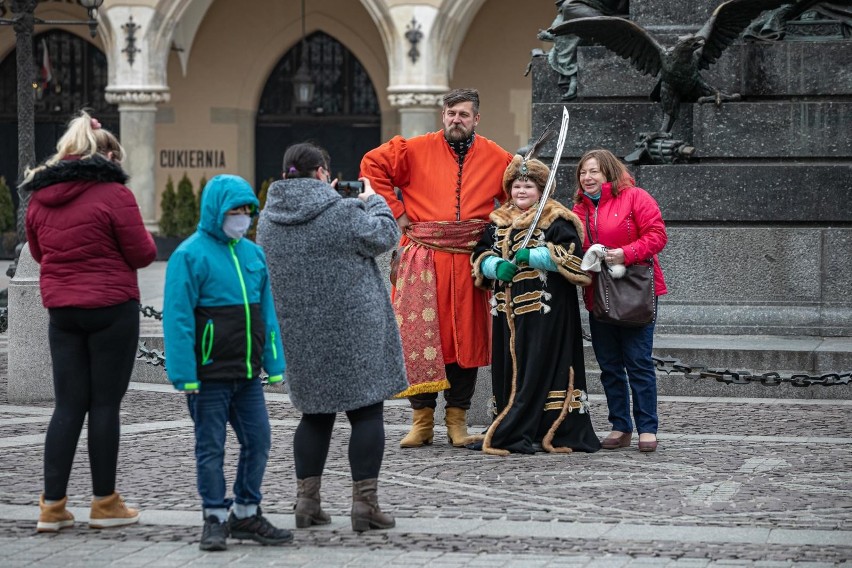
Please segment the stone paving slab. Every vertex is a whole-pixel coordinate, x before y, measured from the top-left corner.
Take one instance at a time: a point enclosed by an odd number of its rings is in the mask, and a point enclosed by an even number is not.
[[[437,426],[435,446],[405,451],[396,444],[408,427],[411,413],[405,400],[386,403],[386,449],[379,491],[383,507],[397,516],[396,529],[355,534],[347,524],[351,495],[347,451],[349,428],[343,415],[338,420],[323,482],[323,505],[335,519],[330,526],[296,531],[293,545],[273,548],[235,542],[223,555],[199,552],[200,512],[194,485],[193,435],[184,397],[165,384],[133,383],[123,405],[119,489],[130,503],[143,509],[143,524],[110,531],[89,530],[84,522],[58,535],[35,535],[34,528],[42,476],[43,440],[52,404],[4,405],[7,374],[4,334],[0,336],[0,566],[191,566],[270,565],[293,566],[753,566],[832,566],[852,561],[852,400],[660,396],[660,448],[655,454],[640,454],[635,448],[587,454],[494,457],[447,446],[444,426]],[[281,386],[266,392],[273,429],[273,446],[264,486],[264,508],[279,525],[293,528],[292,509],[295,491],[292,439],[299,417]],[[84,430],[69,487],[69,501],[79,521],[86,521],[91,490]],[[608,431],[604,397],[590,396],[592,421],[600,436]],[[226,475],[233,480],[237,443],[229,434]]]
[[[41,479],[43,434],[50,405],[0,406],[0,535],[0,555],[13,566],[133,565],[160,566],[226,565],[242,563],[302,566],[406,566],[430,564],[441,566],[535,566],[738,565],[832,565],[852,559],[852,402],[745,399],[718,404],[718,399],[661,397],[663,425],[659,452],[644,455],[634,449],[586,454],[493,457],[446,445],[443,428],[438,427],[435,446],[414,450],[400,450],[396,442],[406,431],[411,412],[402,400],[387,403],[387,442],[379,495],[383,506],[397,516],[398,528],[359,535],[349,529],[350,486],[346,447],[349,431],[344,417],[338,422],[324,478],[324,506],[335,520],[329,527],[296,532],[295,544],[278,550],[238,543],[233,550],[212,559],[197,550],[200,516],[194,485],[193,437],[183,398],[167,386],[133,383],[123,406],[119,488],[130,503],[143,509],[143,524],[114,531],[94,531],[81,524],[59,535],[33,535]],[[293,527],[291,511],[295,489],[291,443],[298,416],[283,391],[266,392],[275,437],[263,490],[265,511],[281,526]],[[80,522],[86,519],[90,487],[83,434],[69,488],[69,501]],[[601,397],[592,397],[592,417],[599,434],[608,431]],[[237,446],[232,435],[228,439],[228,476],[231,480]],[[9,434],[12,425],[23,430]]]

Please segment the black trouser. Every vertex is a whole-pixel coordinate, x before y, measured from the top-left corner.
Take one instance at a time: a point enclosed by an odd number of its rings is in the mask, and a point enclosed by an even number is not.
[[[119,445],[120,427],[119,413],[121,401],[128,388],[138,346],[139,328],[139,310],[137,301],[132,300],[118,305],[94,309],[72,308],[53,308],[49,310],[48,336],[52,359],[55,407],[45,438],[44,473],[44,499],[59,500],[66,496],[67,485],[84,420],[88,414],[88,448],[94,496],[108,496],[114,492]]]
[[[346,412],[351,428],[351,432],[348,450],[349,462],[353,481],[377,478],[382,463],[385,441],[383,417],[383,401],[375,404]],[[303,414],[294,436],[294,457],[297,479],[303,479],[322,475],[328,452],[336,414]]]
[[[463,368],[454,362],[445,366],[450,388],[443,391],[447,407],[456,407],[467,410],[471,407],[471,400],[475,390],[478,368]],[[409,400],[413,409],[417,410],[425,408],[436,408],[437,394],[433,392],[411,396]]]

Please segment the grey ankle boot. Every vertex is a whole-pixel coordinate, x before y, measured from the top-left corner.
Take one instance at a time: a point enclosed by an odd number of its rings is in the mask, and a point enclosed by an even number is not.
[[[307,528],[313,525],[322,525],[331,523],[330,516],[321,509],[320,491],[321,483],[321,475],[304,479],[297,479],[297,502],[295,508],[295,522],[297,528]]]
[[[360,532],[375,529],[388,529],[395,527],[395,521],[392,516],[381,511],[378,504],[377,495],[377,478],[353,481],[353,501],[351,515],[352,530]]]

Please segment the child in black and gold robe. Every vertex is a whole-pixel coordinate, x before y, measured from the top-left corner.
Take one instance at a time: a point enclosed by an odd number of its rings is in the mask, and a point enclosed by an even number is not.
[[[577,287],[590,284],[590,276],[580,269],[582,253],[582,224],[573,212],[552,199],[540,200],[549,172],[548,167],[536,159],[524,159],[518,154],[504,172],[503,186],[510,199],[490,215],[491,223],[472,253],[473,275],[477,286],[492,289],[491,310],[493,318],[492,357],[492,383],[495,402],[495,419],[475,446],[490,454],[529,453],[540,451],[567,453],[574,451],[594,452],[601,448],[589,417]],[[543,211],[525,248],[520,247],[540,206]]]

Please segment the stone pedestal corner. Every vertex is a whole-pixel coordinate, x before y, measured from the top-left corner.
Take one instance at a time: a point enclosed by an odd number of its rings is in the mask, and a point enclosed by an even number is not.
[[[40,268],[25,244],[21,252],[15,276],[10,282],[8,290],[8,306],[9,318],[8,337],[8,372],[7,401],[12,404],[54,400],[52,373],[52,362],[48,342],[48,311],[43,307],[39,284]]]

